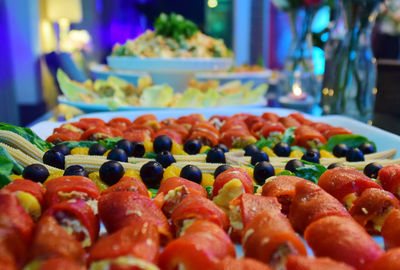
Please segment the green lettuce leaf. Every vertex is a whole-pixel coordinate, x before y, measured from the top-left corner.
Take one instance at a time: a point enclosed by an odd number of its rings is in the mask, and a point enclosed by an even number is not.
[[[198,89],[194,88],[188,88],[183,94],[181,98],[175,103],[174,107],[181,108],[185,107],[192,108],[196,108],[201,107],[203,99],[204,94]]]
[[[77,102],[82,101],[81,96],[80,98],[79,94],[85,94],[93,96],[97,95],[85,88],[85,87],[74,82],[60,69],[58,69],[57,72],[57,80],[59,84],[60,88],[63,93],[70,101]]]
[[[220,94],[214,89],[208,89],[206,93],[204,94],[202,104],[203,107],[215,107],[217,104],[220,97]]]
[[[7,158],[3,156],[0,156],[0,188],[1,188],[10,183],[11,181],[9,176],[13,173],[12,172],[14,165],[12,161],[11,161]]]
[[[268,86],[265,84],[263,84],[258,86],[253,90],[246,88],[244,90],[244,96],[242,102],[242,104],[253,104],[258,103],[263,100],[264,100],[264,97],[268,89]]]
[[[0,157],[4,157],[8,159],[8,160],[12,162],[13,166],[13,172],[19,175],[22,174],[23,170],[23,167],[19,164],[17,162],[9,153],[4,147],[0,146]]]
[[[166,84],[162,84],[164,85],[156,85],[148,87],[144,90],[140,98],[140,100],[141,106],[146,107],[167,107],[171,102],[173,98],[174,92],[172,88]]]
[[[148,191],[150,191],[152,195],[152,197],[153,199],[156,195],[158,191],[158,189],[150,188],[148,188]]]
[[[43,150],[52,148],[54,145],[43,140],[30,129],[16,126],[6,123],[0,123],[0,130],[5,130],[13,132],[21,136],[36,146],[43,151]]]
[[[300,160],[306,165],[303,167],[297,168],[296,171],[295,175],[304,179],[306,179],[316,184],[317,184],[320,177],[323,173],[327,170],[326,167],[320,164],[312,163],[304,160]]]
[[[111,138],[107,138],[99,141],[68,141],[60,143],[63,144],[70,148],[71,149],[78,147],[85,147],[89,148],[93,145],[96,144],[100,144],[107,148],[107,149],[111,149],[115,148],[116,143],[122,139],[121,137],[115,137]]]
[[[374,147],[376,151],[376,146],[374,142],[370,141],[365,137],[361,135],[353,134],[341,134],[339,135],[335,135],[329,138],[329,139],[326,143],[319,147],[320,149],[324,149],[328,151],[332,152],[333,148],[338,144],[346,144],[349,148],[353,148],[358,147],[362,144],[368,141],[371,145],[375,146]]]
[[[293,127],[291,128],[287,128],[283,134],[276,134],[270,135],[267,139],[260,135],[260,139],[255,143],[256,148],[262,149],[263,147],[267,147],[272,148],[279,142],[284,142],[290,145],[294,142],[294,132],[295,128]]]

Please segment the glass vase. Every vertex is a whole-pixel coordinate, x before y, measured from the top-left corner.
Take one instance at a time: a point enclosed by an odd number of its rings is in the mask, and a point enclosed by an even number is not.
[[[343,38],[330,42],[330,46],[325,50],[326,60],[326,68],[322,88],[321,106],[324,114],[339,114],[348,116],[364,122],[368,122],[372,119],[375,100],[376,88],[376,62],[372,52],[371,39],[372,28],[375,20],[379,4],[379,1],[373,0],[360,1],[350,0],[342,0],[341,4],[344,23],[344,33]]]
[[[314,66],[312,54],[312,29],[311,29],[314,16],[317,10],[315,7],[308,7],[295,9],[289,12],[290,24],[292,35],[292,41],[289,50],[285,59],[283,76],[281,84],[285,95],[293,94],[293,92],[299,91],[311,97],[311,101],[307,98],[307,104],[305,104],[304,109],[299,110],[307,111],[310,110],[315,103],[317,91],[316,83],[317,81],[314,72]],[[290,107],[290,104],[280,104],[285,107]]]

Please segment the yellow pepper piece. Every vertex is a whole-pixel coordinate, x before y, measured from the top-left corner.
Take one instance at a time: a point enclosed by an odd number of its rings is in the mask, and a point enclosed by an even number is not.
[[[276,168],[274,169],[275,175],[276,175],[281,172],[285,170],[281,168]]]
[[[204,173],[202,174],[202,178],[201,185],[204,187],[212,187],[214,183],[215,180],[213,175],[212,174]]]
[[[104,156],[108,156],[108,155],[111,150],[107,150],[103,155]]]
[[[23,176],[22,175],[18,175],[12,174],[9,176],[10,180],[23,179]]]
[[[153,147],[153,143],[149,140],[145,140],[143,143],[144,147],[145,147],[145,151],[146,153],[148,152],[153,153],[154,151]]]
[[[254,184],[256,184],[254,177],[254,168],[247,166],[241,166],[240,168],[244,169],[246,172],[247,170],[247,172],[251,178]]]
[[[56,172],[50,173],[49,177],[46,179],[45,183],[48,181],[53,180],[51,179],[57,178],[63,176],[64,171],[58,171]]]
[[[183,150],[183,146],[180,144],[174,141],[173,142],[171,152],[172,155],[187,155],[187,153]]]
[[[139,171],[129,169],[125,172],[124,176],[137,178],[137,179],[141,180],[140,173]]]
[[[100,192],[101,192],[108,188],[108,184],[107,186],[103,181],[101,181],[100,177],[99,172],[93,172],[88,175],[88,176],[97,186],[98,187]]]
[[[163,174],[163,178],[161,182],[161,183],[167,179],[173,177],[180,176],[181,168],[178,167],[174,165],[170,165],[165,169]]]
[[[271,148],[267,147],[263,147],[262,150],[263,151],[270,157],[275,157],[277,156],[273,151]]]
[[[16,194],[17,197],[19,202],[25,211],[36,220],[40,217],[41,213],[41,207],[37,199],[32,194],[22,191],[17,191]]]
[[[199,153],[203,153],[207,151],[207,150],[211,148],[209,146],[203,145],[200,150]]]
[[[299,150],[294,150],[290,153],[289,157],[292,158],[301,158],[303,156],[303,152]]]
[[[70,154],[73,155],[88,155],[89,153],[89,148],[87,147],[76,147],[72,149],[71,150]]]
[[[335,156],[333,154],[328,151],[324,150],[320,150],[320,157],[323,158],[335,158]]]

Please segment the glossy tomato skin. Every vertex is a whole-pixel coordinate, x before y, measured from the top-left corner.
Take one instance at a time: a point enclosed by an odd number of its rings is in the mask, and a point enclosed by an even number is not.
[[[223,210],[210,200],[202,196],[195,194],[189,194],[178,204],[174,210],[171,215],[171,221],[174,226],[176,231],[180,231],[180,226],[182,226],[184,220],[206,220],[212,222],[220,227],[226,231],[228,230],[229,226],[229,221],[228,217]]]
[[[47,215],[41,218],[38,223],[36,227],[31,247],[30,260],[37,258],[41,258],[58,257],[66,258],[78,263],[82,263],[84,261],[85,251],[79,242],[71,235],[64,230],[57,222],[52,216]]]
[[[155,263],[157,260],[160,246],[159,241],[159,236],[157,228],[155,224],[138,220],[136,222],[102,238],[98,241],[96,243],[90,251],[88,262],[89,264],[95,261],[107,259],[113,259],[124,256],[131,256],[142,259],[148,262]]]
[[[244,190],[245,193],[253,193],[254,190],[253,183],[250,177],[247,172],[243,169],[239,168],[233,168],[225,171],[219,175],[218,176],[215,180],[213,187],[213,196],[217,196],[220,189],[227,183],[233,179],[239,179],[242,183]]]
[[[349,264],[357,269],[362,269],[375,261],[385,253],[367,232],[357,223],[352,219],[346,217],[336,216],[327,216],[316,221],[310,224],[305,231],[304,237],[316,256],[321,257],[327,256],[326,257]]]
[[[90,206],[81,200],[71,200],[65,201],[53,205],[47,209],[43,216],[51,216],[56,219],[61,217],[59,216],[65,216],[68,218],[77,219],[81,225],[85,227],[89,234],[91,242],[91,246],[96,241],[99,233],[99,222],[98,218],[95,214]],[[78,241],[82,241],[84,239],[77,239]]]
[[[400,165],[395,164],[393,165],[389,165],[382,168],[378,173],[378,179],[383,188],[384,189],[392,193],[399,198],[398,187],[399,189],[400,181]]]
[[[102,192],[101,195],[104,195],[113,192],[128,191],[135,192],[148,197],[149,195],[148,191],[146,187],[142,181],[134,177],[132,177],[124,176],[115,184],[111,186]]]
[[[70,198],[66,198],[60,195],[61,192],[64,193],[78,192],[85,195],[88,199],[98,199],[100,195],[99,189],[95,183],[90,179],[86,177],[82,176],[64,176],[56,178],[47,181],[44,185],[46,192],[44,196],[46,206],[49,207],[52,205],[68,199],[73,199],[73,194]]]
[[[389,270],[395,270],[400,269],[400,248],[395,248],[390,250],[389,250],[384,254],[376,261],[368,267],[367,266],[365,270],[384,270],[382,269]]]
[[[273,269],[271,268],[266,264],[260,262],[254,259],[248,258],[240,258],[236,259],[231,257],[226,257],[221,261],[217,264],[213,270],[269,270]]]
[[[355,268],[351,266],[341,262],[335,261],[331,259],[326,257],[322,258],[315,258],[307,256],[291,255],[287,259],[286,268],[288,270],[322,270],[320,269],[327,270],[355,270]]]
[[[273,264],[278,263],[274,260],[282,260],[291,253],[306,255],[306,248],[300,237],[296,233],[291,226],[287,218],[282,213],[262,212],[248,223],[244,230],[242,241],[243,250],[246,257],[254,258],[268,264]],[[284,246],[289,244],[291,247],[290,251],[280,254],[279,251]]]
[[[43,208],[44,200],[44,195],[45,191],[43,187],[39,184],[33,181],[25,179],[15,179],[9,184],[1,189],[3,191],[12,192],[23,191],[28,193],[34,196],[38,201],[41,205]]]
[[[162,242],[168,242],[172,237],[171,230],[167,219],[163,213],[148,196],[144,196],[135,192],[127,191],[122,191],[118,192],[112,192],[105,194],[100,197],[98,205],[99,217],[103,222],[108,232],[112,233],[122,228],[131,224],[135,224],[139,220],[156,224],[159,232],[162,237]]]
[[[369,188],[364,190],[359,198],[354,201],[352,206],[349,210],[349,212],[353,218],[371,234],[379,234],[380,232],[379,226],[382,226],[382,224],[378,224],[374,221],[378,218],[382,217],[387,216],[392,209],[398,209],[400,205],[398,199],[391,193],[387,191],[380,189],[373,188]]]
[[[399,209],[395,209],[390,212],[390,213],[385,220],[383,224],[381,233],[383,238],[384,238],[385,247],[386,249],[390,249],[400,247],[400,229],[398,225],[400,224],[400,211]]]
[[[198,270],[213,269],[220,260],[228,256],[235,257],[235,248],[228,235],[218,226],[208,221],[198,220],[188,227],[182,236],[170,242],[165,248],[161,254],[159,260],[159,265],[161,269],[169,270],[173,270],[177,268],[179,264],[184,265],[185,269]]]
[[[323,217],[332,215],[341,216],[348,218],[352,218],[345,208],[340,202],[317,185],[316,185],[309,181],[303,181],[296,184],[296,192],[291,205],[289,215],[289,219],[295,230],[301,233],[304,231],[309,224]]]
[[[45,260],[40,266],[38,270],[65,270],[82,270],[86,269],[84,266],[68,259],[62,258],[52,258]]]
[[[354,193],[359,196],[364,190],[370,188],[374,188],[381,189],[381,187],[361,172],[353,168],[347,167],[339,167],[328,170],[322,174],[318,182],[319,186],[334,197],[343,203],[344,203],[344,197],[350,193]]]
[[[304,126],[299,126],[295,131],[295,144],[309,149],[310,147],[309,142],[314,142],[318,145],[320,144],[324,144],[326,141],[325,137],[317,130],[313,128],[310,126],[302,125]]]
[[[282,175],[278,175],[266,183],[262,187],[262,196],[272,196],[277,198],[282,207],[282,213],[286,215],[289,214],[289,209],[294,197],[296,188],[296,184],[301,181],[305,181],[304,179],[294,176]]]

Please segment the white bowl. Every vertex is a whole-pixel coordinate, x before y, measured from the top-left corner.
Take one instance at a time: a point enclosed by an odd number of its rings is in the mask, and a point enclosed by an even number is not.
[[[108,56],[107,60],[109,67],[115,71],[124,70],[148,72],[152,78],[153,82],[156,84],[161,84],[166,83],[172,87],[173,87],[176,92],[183,92],[187,87],[191,78],[194,77],[194,74],[201,71],[217,71],[229,69],[233,64],[233,59],[229,58],[173,58],[169,59],[159,58],[142,58],[126,56]]]
[[[237,80],[241,81],[242,85],[250,81],[254,81],[254,86],[257,86],[261,84],[269,84],[269,81],[272,75],[272,70],[262,70],[264,71],[250,72],[200,72],[195,74],[195,79],[201,81],[214,80],[218,80],[222,84],[226,83],[230,81]]]
[[[149,74],[145,72],[136,71],[122,70],[113,70],[109,69],[107,65],[99,64],[95,64],[97,65],[91,65],[89,68],[94,77],[94,79],[106,80],[110,76],[114,76],[124,80],[134,85],[137,85],[138,79],[141,77],[148,76]]]

